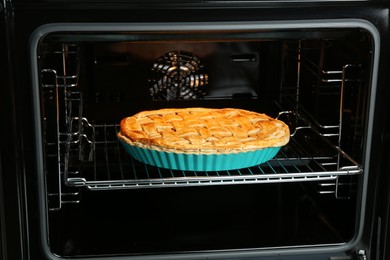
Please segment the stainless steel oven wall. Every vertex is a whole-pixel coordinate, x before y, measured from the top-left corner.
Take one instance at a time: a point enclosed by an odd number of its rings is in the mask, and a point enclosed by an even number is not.
[[[152,24],[125,24],[117,25],[100,23],[96,24],[51,24],[40,27],[33,33],[30,44],[32,76],[34,100],[34,115],[42,115],[40,99],[41,99],[40,86],[40,72],[37,65],[39,56],[37,52],[40,40],[45,36],[55,32],[76,32],[81,35],[93,32],[157,32],[161,31],[166,32],[184,31],[189,32],[205,31],[209,32],[216,31],[254,31],[258,30],[269,31],[282,29],[287,30],[315,30],[347,28],[353,29],[357,28],[369,32],[373,42],[373,56],[370,81],[368,119],[366,126],[366,137],[364,155],[362,159],[363,163],[363,170],[362,183],[359,190],[358,208],[361,210],[357,217],[357,224],[355,236],[349,243],[333,244],[322,246],[316,246],[281,248],[267,248],[267,250],[256,249],[235,251],[230,250],[217,252],[206,252],[190,253],[181,257],[201,258],[205,256],[214,257],[234,257],[283,255],[307,253],[329,255],[342,254],[357,247],[361,239],[364,224],[370,155],[374,108],[376,93],[378,67],[379,63],[380,38],[376,27],[364,20],[352,19],[333,20],[309,20],[277,22],[270,21],[258,22],[183,23],[179,24],[174,23]],[[48,258],[54,256],[46,241],[53,239],[46,236],[49,232],[48,217],[49,208],[47,202],[45,168],[44,163],[47,159],[43,156],[45,153],[41,145],[37,145],[36,153],[37,157],[38,189],[39,193],[41,242]],[[35,130],[38,134],[36,144],[44,144],[43,137],[38,133],[42,133],[42,122],[40,116],[35,116]],[[180,255],[154,255],[150,258],[163,258],[170,257],[180,258]]]

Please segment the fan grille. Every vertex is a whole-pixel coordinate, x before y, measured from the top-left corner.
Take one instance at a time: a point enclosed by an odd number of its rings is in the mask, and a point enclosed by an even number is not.
[[[189,52],[181,51],[171,51],[156,60],[151,69],[151,76],[149,80],[149,89],[153,99],[160,100],[200,99],[203,98],[205,94],[205,87],[208,83],[208,75],[204,72],[204,68],[201,64],[200,59],[196,56]]]

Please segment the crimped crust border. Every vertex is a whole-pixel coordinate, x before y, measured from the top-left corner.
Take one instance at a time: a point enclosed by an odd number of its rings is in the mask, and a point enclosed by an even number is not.
[[[223,149],[216,149],[213,151],[205,151],[200,149],[196,150],[192,149],[185,150],[179,149],[181,150],[171,148],[163,147],[152,145],[148,145],[138,142],[134,142],[125,136],[120,132],[117,135],[120,140],[128,145],[150,150],[153,150],[162,152],[177,153],[183,154],[204,155],[208,155],[229,154],[236,154],[240,153],[251,152],[265,149],[271,147],[266,147],[255,149],[240,149],[242,150],[236,149],[229,149],[231,150]],[[278,146],[273,146],[276,147]]]

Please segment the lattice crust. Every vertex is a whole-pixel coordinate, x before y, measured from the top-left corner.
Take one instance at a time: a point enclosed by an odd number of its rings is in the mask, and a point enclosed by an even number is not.
[[[130,117],[124,118],[120,123],[121,130],[118,137],[131,145],[164,151],[202,154],[231,153],[251,151],[257,150],[269,147],[277,147],[282,146],[288,143],[290,135],[289,128],[284,122],[272,118],[267,115],[240,109],[230,108],[215,109],[207,108],[190,108],[176,109],[172,108],[149,111],[144,111]]]

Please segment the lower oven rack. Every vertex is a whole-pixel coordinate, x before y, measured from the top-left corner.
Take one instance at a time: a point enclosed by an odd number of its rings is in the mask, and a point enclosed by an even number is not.
[[[86,119],[74,118],[76,128],[81,126],[84,130],[79,129],[71,134],[66,134],[66,140],[60,141],[63,152],[60,173],[64,179],[66,186],[75,187],[85,187],[91,190],[105,190],[172,187],[241,184],[319,181],[334,180],[343,175],[356,175],[362,173],[362,167],[339,148],[328,141],[309,127],[303,127],[292,135],[289,144],[282,148],[276,157],[269,161],[258,166],[236,170],[204,172],[169,170],[147,165],[137,161],[127,154],[117,139],[116,134],[119,130],[119,125],[113,124],[91,125]],[[317,146],[325,146],[330,150],[324,154],[314,152]],[[307,142],[307,135],[317,136],[319,140]],[[300,140],[299,133],[303,133],[304,138]],[[76,134],[74,133],[88,132],[88,134]]]

